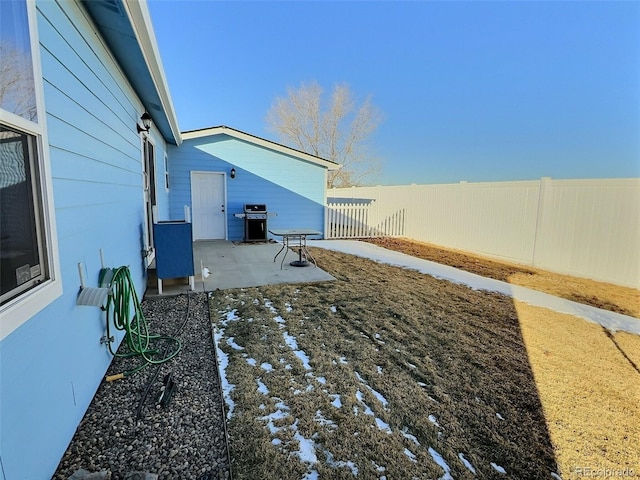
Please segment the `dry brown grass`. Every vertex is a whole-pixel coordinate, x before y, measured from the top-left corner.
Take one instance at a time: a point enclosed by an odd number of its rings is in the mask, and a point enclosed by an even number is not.
[[[457,457],[462,452],[477,470],[477,478],[540,479],[556,471],[566,478],[578,478],[577,468],[640,469],[637,446],[640,442],[640,373],[633,367],[640,364],[640,337],[624,333],[606,334],[601,327],[573,317],[522,304],[500,294],[478,291],[411,271],[343,254],[312,249],[320,267],[337,277],[334,283],[273,286],[213,293],[211,317],[221,319],[234,308],[243,320],[227,324],[224,335],[245,348],[237,351],[224,343],[220,346],[231,358],[226,374],[235,386],[232,396],[237,405],[229,425],[235,478],[301,478],[313,469],[323,478],[354,478],[349,465],[330,463],[326,451],[338,462],[354,461],[360,478],[439,478],[444,474],[428,452],[430,446],[441,454],[455,478],[474,478]],[[311,467],[297,459],[295,432],[315,442],[318,463]],[[296,337],[299,348],[308,354],[312,371],[306,371],[283,340],[283,332]],[[269,433],[265,416],[276,411],[278,404],[288,405],[287,416],[273,423],[284,428],[274,435]],[[391,435],[379,430],[356,396],[359,390],[377,417],[390,425]],[[390,402],[385,410],[355,373]],[[335,423],[335,428],[319,424],[316,412]],[[404,427],[419,440],[420,447],[400,433]],[[258,392],[257,377],[270,389],[268,396]],[[499,475],[491,466],[491,461],[505,468],[507,475]],[[407,447],[417,456],[415,464],[402,452]],[[334,395],[341,395],[342,409],[331,405]],[[274,366],[270,373],[259,367],[264,361]],[[256,359],[257,366],[248,365],[247,358]],[[432,414],[440,426],[428,420]],[[279,315],[285,324],[273,320]]]
[[[622,332],[609,336],[600,326],[583,321],[575,317],[516,302],[516,307],[525,343],[559,466],[565,478],[576,478],[580,468],[633,469],[640,475],[640,373],[637,369],[640,350],[640,337]],[[616,343],[631,358],[631,362],[624,358]]]
[[[442,455],[455,478],[473,478],[457,456],[462,452],[483,479],[499,475],[491,466],[492,461],[506,469],[509,478],[547,478],[557,467],[513,302],[505,296],[477,291],[407,270],[333,252],[313,250],[320,266],[338,278],[335,282],[309,285],[264,287],[215,293],[212,298],[213,318],[225,318],[226,312],[235,309],[243,321],[229,322],[223,335],[245,348],[239,351],[221,343],[231,362],[227,371],[229,381],[237,386],[232,395],[237,404],[229,425],[235,478],[301,478],[309,469],[292,454],[297,447],[291,424],[306,438],[315,438],[318,464],[314,466],[322,478],[354,478],[348,466],[332,467],[325,451],[331,452],[336,461],[356,463],[361,478],[438,478],[444,474],[428,452],[430,446]],[[263,417],[276,411],[278,402],[288,405],[288,416],[279,423],[289,427],[276,435],[282,443],[274,446]],[[283,341],[283,331],[296,337],[300,349],[306,351],[313,369],[311,377]],[[365,407],[357,398],[358,390],[378,418],[391,425],[391,435],[376,428],[373,416],[363,414]],[[360,381],[356,373],[390,402],[386,410]],[[337,427],[325,427],[313,420],[319,411]],[[257,377],[271,390],[268,396],[258,393]],[[404,428],[417,437],[420,447],[401,434]],[[330,404],[337,393],[344,405],[338,409]],[[287,322],[282,330],[272,318],[279,315]],[[268,373],[258,366],[268,361],[275,369]],[[403,452],[406,447],[417,456],[415,464]],[[275,313],[264,306],[266,300],[272,303]],[[248,365],[247,358],[255,358],[257,366]],[[386,468],[384,472],[376,471],[376,465]],[[439,426],[428,419],[432,414]],[[316,380],[325,377],[325,385]]]
[[[563,298],[608,310],[640,318],[640,290],[588,279],[555,273],[535,268],[496,260],[465,252],[403,238],[374,238],[362,240],[393,250],[399,251],[420,258],[451,266],[487,277],[545,292]]]

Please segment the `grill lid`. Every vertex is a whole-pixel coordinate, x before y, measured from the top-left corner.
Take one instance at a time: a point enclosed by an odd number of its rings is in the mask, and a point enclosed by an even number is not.
[[[253,213],[257,212],[262,213],[266,212],[267,210],[266,204],[244,204],[244,212],[249,213]]]

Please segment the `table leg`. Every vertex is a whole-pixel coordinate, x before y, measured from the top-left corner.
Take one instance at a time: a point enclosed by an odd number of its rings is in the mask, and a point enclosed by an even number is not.
[[[289,237],[287,236],[283,236],[283,244],[284,252],[283,257],[281,261],[281,271],[283,268],[283,264],[289,249]]]

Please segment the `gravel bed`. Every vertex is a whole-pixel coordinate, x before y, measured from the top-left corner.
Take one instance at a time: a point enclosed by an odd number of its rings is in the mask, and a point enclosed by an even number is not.
[[[131,476],[131,472],[146,472],[158,475],[158,479],[231,479],[224,422],[222,398],[219,386],[208,306],[207,294],[191,294],[178,296],[146,299],[141,304],[152,333],[177,336],[182,341],[182,349],[176,357],[158,367],[151,365],[136,373],[114,382],[102,382],[57,469],[53,479],[67,479],[80,469],[101,474],[102,478],[123,479]],[[174,379],[176,386],[174,393],[166,407],[162,407],[157,403],[167,374]],[[106,374],[116,374],[139,364],[139,358],[115,358]],[[140,402],[150,385],[145,402]],[[127,349],[123,342],[120,352]],[[185,327],[176,335],[183,323]]]

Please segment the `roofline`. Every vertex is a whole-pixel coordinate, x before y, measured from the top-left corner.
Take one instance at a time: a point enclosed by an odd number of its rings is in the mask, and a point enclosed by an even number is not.
[[[161,60],[152,22],[146,1],[136,0],[122,0],[122,4],[129,19],[142,53],[148,70],[160,99],[161,106],[167,118],[172,134],[177,145],[181,145],[182,139],[170,93]]]
[[[222,125],[220,126],[182,132],[182,139],[185,140],[223,134],[282,153],[299,158],[304,160],[324,167],[331,171],[340,169],[340,165],[335,162],[277,143],[227,126]]]

